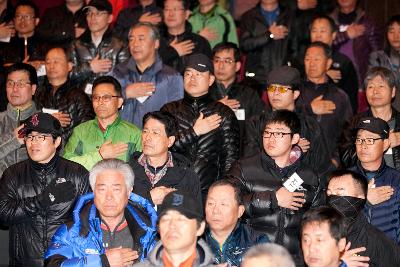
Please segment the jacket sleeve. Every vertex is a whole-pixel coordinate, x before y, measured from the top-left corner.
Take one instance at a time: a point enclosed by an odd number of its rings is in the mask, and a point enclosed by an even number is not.
[[[90,76],[92,72],[90,65],[90,62],[84,62],[80,59],[78,49],[79,43],[79,39],[75,39],[72,43],[70,51],[71,55],[71,60],[74,66],[71,73],[71,77],[81,82]],[[86,49],[88,48],[82,46],[81,49]]]
[[[88,171],[89,170],[99,161],[103,159],[102,158],[98,150],[79,155],[76,152],[76,148],[81,145],[83,141],[82,141],[76,128],[75,128],[69,140],[64,149],[64,153],[63,157],[70,160],[78,163],[85,167]]]
[[[245,128],[245,132],[243,148],[243,153],[245,157],[254,155],[258,153],[262,150],[263,146],[262,141],[262,132],[263,130],[261,125],[264,123],[262,123],[265,119],[265,115],[261,115],[259,116],[255,116],[245,121],[246,126]]]
[[[228,12],[226,15],[224,15],[228,21],[230,29],[228,36],[228,41],[237,44],[235,45],[239,45],[238,37],[237,32],[236,26],[234,21],[232,17]]]
[[[18,141],[13,132],[9,132],[11,133],[2,133],[0,136],[0,160],[4,159],[8,154],[17,149],[21,147],[21,145]]]
[[[52,238],[51,242],[47,251],[45,254],[45,266],[52,267],[58,266],[67,267],[85,267],[106,266],[110,266],[107,259],[104,254],[102,255],[87,255],[80,257],[76,256],[74,252],[74,248],[75,244],[71,242],[69,233],[66,224],[60,226]]]
[[[184,94],[183,81],[183,79],[181,75],[177,73],[175,74],[177,75],[172,76],[167,86],[169,92],[168,95],[168,101],[167,103],[182,99]]]
[[[239,125],[235,115],[230,108],[226,108],[225,117],[222,122],[220,126],[223,132],[222,148],[220,161],[219,168],[220,168],[219,172],[221,175],[221,177],[228,172],[231,166],[234,161],[239,159],[239,146],[240,142],[239,129]]]
[[[270,37],[268,33],[268,29],[266,27],[265,32],[254,33],[254,26],[253,24],[254,18],[247,16],[242,19],[241,28],[240,46],[243,51],[245,52],[249,52],[264,46],[274,40]]]
[[[128,46],[123,44],[121,48],[121,49],[118,54],[116,63],[115,65],[126,62],[129,58],[130,56],[130,52]]]

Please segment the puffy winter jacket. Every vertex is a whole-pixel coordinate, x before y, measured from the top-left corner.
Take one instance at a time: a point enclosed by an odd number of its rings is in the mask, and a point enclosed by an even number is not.
[[[157,56],[156,61],[142,73],[138,71],[136,64],[133,58],[130,58],[126,63],[120,64],[114,69],[114,76],[121,83],[122,89],[122,93],[124,97],[124,104],[123,108],[120,112],[122,118],[134,124],[140,128],[142,128],[142,118],[146,113],[159,110],[164,104],[181,99],[183,96],[183,80],[180,74],[169,66],[164,65],[159,56]],[[136,98],[126,98],[126,88],[128,85],[137,82],[150,82],[154,83],[156,88],[154,93],[143,102],[138,101]]]
[[[72,44],[71,56],[74,67],[72,71],[72,77],[81,83],[92,83],[98,77],[112,73],[112,69],[118,64],[126,61],[130,56],[128,48],[122,41],[115,37],[113,37],[111,29],[108,29],[104,34],[100,44],[96,47],[91,38],[91,34],[89,30],[86,30],[79,38],[74,40]],[[112,63],[112,67],[109,73],[94,73],[91,69],[90,62],[98,55],[100,59],[109,59]]]
[[[184,155],[193,163],[193,167],[199,178],[203,197],[205,196],[210,185],[216,180],[221,179],[230,168],[232,163],[239,157],[239,128],[237,120],[232,110],[228,107],[219,102],[213,101],[209,94],[198,97],[192,97],[185,93],[184,99],[167,104],[161,110],[169,112],[176,117],[178,125],[178,134],[172,150]],[[195,133],[193,127],[201,112],[207,117],[216,114],[220,115],[222,120],[218,128],[203,135],[199,136]]]
[[[10,261],[10,266],[43,266],[43,257],[51,238],[59,226],[72,218],[72,212],[75,201],[80,195],[85,194],[90,190],[89,186],[88,173],[85,168],[78,164],[62,158],[56,155],[49,163],[41,164],[33,161],[29,159],[18,163],[5,170],[1,179],[0,186],[0,223],[10,226],[10,243],[9,247]],[[53,179],[64,178],[74,184],[76,191],[75,195],[71,195],[70,201],[49,206],[45,210],[38,201],[38,195],[42,193],[45,188]]]
[[[64,224],[57,230],[45,255],[46,261],[46,266],[94,266],[109,266],[104,247],[101,226],[101,221],[98,216],[98,212],[92,201],[94,196],[92,192],[81,197],[78,201],[73,213],[73,223]],[[132,249],[137,250],[139,254],[139,260],[142,261],[147,257],[147,254],[155,245],[157,214],[149,201],[135,194],[131,193],[125,212],[125,217],[135,245]]]
[[[73,84],[70,80],[68,80],[58,88],[54,94],[52,93],[53,88],[46,78],[42,85],[36,90],[35,97],[35,101],[38,109],[47,108],[60,110],[58,112],[68,113],[70,117],[71,121],[69,126],[63,128],[63,141],[66,142],[72,133],[73,128],[83,122],[93,119],[95,115],[93,110],[92,103],[89,98],[82,89]]]
[[[267,234],[271,242],[277,243],[286,247],[293,256],[296,262],[301,264],[303,260],[300,254],[299,237],[301,219],[305,211],[312,207],[320,204],[319,183],[319,179],[312,169],[298,160],[293,164],[281,169],[275,163],[264,151],[257,155],[239,160],[234,164],[228,174],[237,179],[241,183],[244,194],[244,199],[248,224],[256,230]],[[292,210],[280,207],[276,197],[276,191],[283,187],[283,183],[295,172],[305,181],[297,192],[304,192],[306,203],[297,211]]]
[[[238,222],[235,228],[228,237],[221,248],[219,244],[214,238],[211,232],[208,228],[205,233],[205,239],[207,243],[211,250],[214,254],[214,263],[219,264],[227,262],[231,266],[240,266],[243,257],[246,252],[251,246],[256,245],[261,243],[265,243],[269,242],[268,237],[264,234],[256,231],[251,228],[247,225],[240,222]]]
[[[9,103],[7,106],[7,110],[0,113],[0,175],[2,175],[3,171],[10,166],[16,163],[28,158],[27,154],[26,147],[21,145],[18,141],[13,132],[21,123],[32,115],[37,112],[36,105],[33,103],[31,106],[24,110],[14,109]]]

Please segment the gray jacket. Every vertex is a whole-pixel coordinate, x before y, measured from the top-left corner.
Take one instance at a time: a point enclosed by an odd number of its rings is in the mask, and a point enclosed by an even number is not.
[[[32,115],[37,112],[36,106],[32,101],[33,105],[26,109],[22,111],[13,108],[9,102],[8,106],[6,111],[0,113],[0,176],[2,175],[5,169],[14,164],[20,161],[27,159],[27,152],[25,146],[21,146],[17,139],[14,135],[13,130],[19,126],[21,122],[25,120]]]
[[[197,253],[195,261],[192,267],[210,267],[217,266],[213,264],[213,257],[214,257],[212,253],[207,245],[204,240],[200,239],[197,243]],[[162,256],[163,246],[160,240],[148,256],[148,258],[143,262],[132,265],[135,267],[163,267],[164,265],[162,260]]]

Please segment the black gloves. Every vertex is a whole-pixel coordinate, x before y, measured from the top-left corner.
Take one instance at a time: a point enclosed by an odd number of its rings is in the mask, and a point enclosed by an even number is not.
[[[76,192],[75,187],[70,181],[66,181],[65,178],[56,178],[58,179],[53,179],[50,184],[46,187],[40,195],[38,195],[38,199],[40,203],[43,207],[48,207],[52,205],[64,202],[67,202],[74,198]]]

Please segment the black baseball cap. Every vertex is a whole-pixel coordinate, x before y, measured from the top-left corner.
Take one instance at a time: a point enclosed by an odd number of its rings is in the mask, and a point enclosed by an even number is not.
[[[203,218],[203,210],[202,203],[195,199],[190,195],[186,192],[179,191],[175,191],[168,194],[164,199],[162,203],[158,208],[159,219],[169,210],[175,210],[179,212],[186,217],[190,219],[196,219],[202,222]]]
[[[379,118],[373,117],[363,117],[359,122],[356,127],[356,130],[363,129],[373,133],[379,134],[381,138],[386,139],[389,137],[389,133],[390,129],[388,123],[385,121]]]
[[[295,68],[288,66],[282,66],[275,68],[268,73],[267,80],[268,84],[278,84],[283,85],[290,86],[294,87],[295,90],[299,84],[301,80],[299,71]]]
[[[60,122],[56,118],[51,115],[47,113],[40,112],[35,114],[34,114],[30,117],[24,122],[24,126],[18,133],[23,136],[24,136],[34,131],[41,133],[47,134],[51,134],[58,137],[62,135],[62,128]]]
[[[192,68],[200,72],[204,72],[208,71],[211,73],[215,72],[214,71],[213,65],[211,61],[206,55],[199,53],[196,54],[190,55],[186,64],[186,69],[188,68]]]
[[[113,12],[111,3],[107,0],[92,0],[87,4],[89,5],[85,6],[83,10],[87,9],[91,7],[93,7],[100,11],[106,11],[111,14]]]

